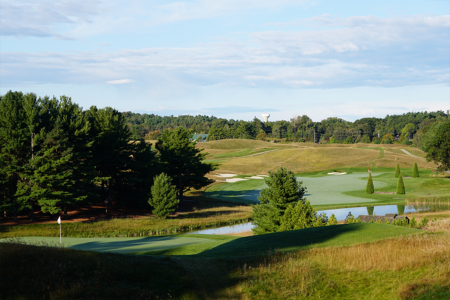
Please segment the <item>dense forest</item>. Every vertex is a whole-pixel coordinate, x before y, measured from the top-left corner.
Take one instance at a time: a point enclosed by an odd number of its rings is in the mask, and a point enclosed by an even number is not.
[[[296,117],[289,120],[264,123],[256,117],[251,121],[233,120],[228,120],[214,117],[181,115],[177,117],[169,116],[164,117],[151,114],[140,114],[129,112],[123,113],[134,138],[143,138],[151,140],[157,139],[165,129],[180,127],[188,128],[197,133],[206,133],[210,135],[207,139],[212,140],[231,138],[256,139],[263,139],[270,138],[288,141],[305,142],[336,143],[355,143],[359,142],[383,144],[399,143],[420,145],[423,134],[428,130],[433,123],[448,119],[449,115],[442,111],[435,112],[411,112],[400,115],[388,115],[384,118],[364,118],[351,122],[335,117],[326,119],[319,122],[314,122],[306,115]]]
[[[45,97],[40,99],[33,93],[10,92],[0,97],[0,210],[3,218],[7,214],[13,214],[15,218],[20,211],[29,211],[32,220],[36,209],[53,215],[63,211],[66,215],[68,209],[79,203],[96,203],[105,201],[108,206],[114,201],[121,201],[136,207],[149,206],[151,190],[155,176],[164,172],[169,175],[180,199],[183,192],[191,187],[199,188],[210,183],[204,175],[215,168],[209,164],[201,162],[204,157],[187,136],[184,148],[180,149],[180,135],[190,136],[190,131],[180,128],[166,133],[167,137],[175,135],[177,146],[173,148],[173,142],[163,136],[160,143],[156,145],[158,152],[152,151],[151,144],[133,139],[123,114],[110,107],[99,109],[93,106],[86,111],[63,95],[60,99]],[[173,159],[184,160],[189,160],[189,164],[170,164]]]

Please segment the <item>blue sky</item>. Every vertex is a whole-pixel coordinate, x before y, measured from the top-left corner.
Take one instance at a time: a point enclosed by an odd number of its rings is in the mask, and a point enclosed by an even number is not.
[[[450,0],[369,1],[341,0],[235,0],[161,1],[157,0],[99,1],[2,0],[0,4],[0,95],[12,90],[52,96],[66,95],[86,109],[92,105],[99,107],[111,106],[120,110],[163,115],[200,114],[228,118],[249,120],[266,111],[271,114],[270,120],[288,120],[294,116],[306,114],[316,121],[329,117],[340,117],[351,121],[364,117],[384,117],[388,114],[400,114],[412,111],[450,110]]]

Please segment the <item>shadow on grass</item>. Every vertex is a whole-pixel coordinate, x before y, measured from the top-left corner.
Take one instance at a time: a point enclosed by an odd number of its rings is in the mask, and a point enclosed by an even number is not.
[[[321,246],[332,246],[337,243],[342,244],[346,244],[345,239],[339,238],[339,236],[344,236],[357,231],[364,230],[367,224],[350,224],[348,225],[341,225],[320,227],[274,233],[252,236],[234,240],[214,248],[201,253],[195,256],[202,257],[237,256],[247,256],[267,254],[271,251],[293,251],[311,248],[320,243]],[[335,242],[328,242],[331,240]]]
[[[205,196],[221,200],[239,203],[248,204],[255,204],[259,203],[258,198],[260,194],[260,190],[246,190],[242,191],[223,191],[205,192]]]

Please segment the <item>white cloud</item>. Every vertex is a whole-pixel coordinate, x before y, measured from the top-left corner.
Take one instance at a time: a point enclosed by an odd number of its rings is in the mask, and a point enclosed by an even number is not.
[[[106,81],[107,84],[117,85],[130,83],[135,81],[132,79],[121,79],[117,80],[114,80]]]

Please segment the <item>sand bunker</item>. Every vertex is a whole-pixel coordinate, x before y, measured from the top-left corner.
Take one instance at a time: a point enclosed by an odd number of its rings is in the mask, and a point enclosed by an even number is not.
[[[219,175],[214,175],[220,177],[229,178],[237,176],[237,174],[217,174]]]
[[[253,176],[249,177],[245,177],[245,179],[264,179],[264,177],[258,176]]]
[[[341,173],[337,172],[331,172],[327,174],[332,175],[344,175],[348,173],[345,172]]]
[[[249,179],[239,178],[228,178],[224,180],[226,181],[224,182],[234,183],[232,182],[245,181]]]

